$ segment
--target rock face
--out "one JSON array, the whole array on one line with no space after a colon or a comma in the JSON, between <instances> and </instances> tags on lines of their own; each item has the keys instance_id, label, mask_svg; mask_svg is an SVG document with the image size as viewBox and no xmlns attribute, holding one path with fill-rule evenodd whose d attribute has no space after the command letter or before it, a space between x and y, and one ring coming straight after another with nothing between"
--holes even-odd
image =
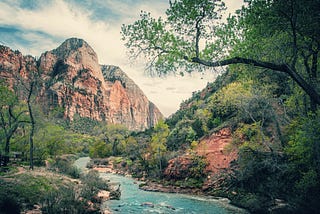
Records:
<instances>
[{"instance_id":1,"label":"rock face","mask_svg":"<svg viewBox=\"0 0 320 214\"><path fill-rule=\"evenodd\" d=\"M226 147L232 142L232 138L231 129L225 128L219 131L212 134L201 139L199 144L196 150L199 155L206 157L208 164L206 169L210 174L214 174L218 173L223 170L227 170L230 166L231 162L237 159L237 151L226 151Z\"/></svg>"},{"instance_id":2,"label":"rock face","mask_svg":"<svg viewBox=\"0 0 320 214\"><path fill-rule=\"evenodd\" d=\"M8 48L4 47L1 48L0 57L1 74L6 73L8 77L13 72L23 72L24 68L29 61L34 62L43 82L38 98L45 111L49 111L56 107L62 107L64 111L64 116L72 121L76 114L77 115L99 121L106 121L112 124L123 124L131 130L142 130L154 126L163 116L156 106L150 102L141 90L119 67L108 65L99 65L97 55L93 49L82 39L71 38L67 40L56 49L43 53L37 62L33 57L24 57L20 52L14 52Z\"/></svg>"},{"instance_id":3,"label":"rock face","mask_svg":"<svg viewBox=\"0 0 320 214\"><path fill-rule=\"evenodd\" d=\"M230 129L224 128L219 131L212 134L201 139L198 145L195 150L197 155L205 158L207 164L205 168L205 173L211 176L217 175L221 172L229 169L231 162L237 159L237 151L226 151L226 147L232 142L232 137ZM190 176L190 168L194 165L191 155L187 153L177 157L168 161L168 165L164 172L165 177L171 179L179 180Z\"/></svg>"}]
</instances>

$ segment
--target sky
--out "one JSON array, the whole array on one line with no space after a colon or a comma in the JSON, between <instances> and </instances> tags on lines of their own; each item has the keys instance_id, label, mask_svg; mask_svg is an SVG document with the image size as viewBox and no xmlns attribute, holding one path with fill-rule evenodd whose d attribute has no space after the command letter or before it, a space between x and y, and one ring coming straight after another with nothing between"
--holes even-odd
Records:
<instances>
[{"instance_id":1,"label":"sky","mask_svg":"<svg viewBox=\"0 0 320 214\"><path fill-rule=\"evenodd\" d=\"M122 24L130 24L139 18L140 10L149 11L154 17L163 16L168 6L168 0L45 0L0 0L0 44L7 46L14 50L19 50L25 55L31 55L37 57L46 51L54 49L57 47L65 40L72 37L82 38L96 51L100 64L113 65L119 66L143 91L150 100L155 103L162 113L167 117L178 109L182 101L191 97L193 92L203 89L208 83L214 81L217 75L216 70L209 70L203 73L194 72L189 75L182 76L176 75L172 75L164 77L151 77L145 72L143 63L130 60L120 34ZM228 8L227 14L233 12L241 6L241 0L226 0L225 2Z\"/></svg>"}]
</instances>

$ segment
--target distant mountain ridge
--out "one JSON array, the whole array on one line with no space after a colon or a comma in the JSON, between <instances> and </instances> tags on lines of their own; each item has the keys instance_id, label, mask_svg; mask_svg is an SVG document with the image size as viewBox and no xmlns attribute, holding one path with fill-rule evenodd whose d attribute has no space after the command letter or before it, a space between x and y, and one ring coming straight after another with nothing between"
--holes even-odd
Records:
<instances>
[{"instance_id":1,"label":"distant mountain ridge","mask_svg":"<svg viewBox=\"0 0 320 214\"><path fill-rule=\"evenodd\" d=\"M40 73L42 81L41 89L37 99L45 111L49 111L56 107L62 107L64 110L64 117L72 120L76 114L81 117L85 117L100 121L106 121L112 124L122 124L131 130L142 130L154 126L163 116L157 107L151 102L147 98L142 91L119 67L111 65L99 65L97 55L87 42L81 39L75 38L70 38L65 41L56 49L43 53L38 60L30 56L24 56L19 52L3 46L0 47L0 67L1 77L13 85L15 84L11 74L18 73L22 76L30 70L30 64Z\"/></svg>"}]
</instances>

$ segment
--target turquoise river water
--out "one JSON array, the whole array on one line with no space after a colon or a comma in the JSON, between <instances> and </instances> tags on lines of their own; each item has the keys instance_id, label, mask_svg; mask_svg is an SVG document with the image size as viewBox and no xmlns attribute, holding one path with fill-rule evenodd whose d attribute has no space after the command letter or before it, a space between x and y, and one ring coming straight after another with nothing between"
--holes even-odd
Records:
<instances>
[{"instance_id":1,"label":"turquoise river water","mask_svg":"<svg viewBox=\"0 0 320 214\"><path fill-rule=\"evenodd\" d=\"M114 174L100 173L101 177L106 179L113 183L121 184L121 200L113 200L105 202L104 206L108 206L112 213L127 214L131 213L134 214L147 214L151 213L168 214L218 214L241 213L246 213L246 212L238 208L229 205L225 199L213 199L188 195L167 193L151 192L140 190L137 183L134 179ZM76 161L75 165L79 167L81 170L85 170L86 163L89 161L89 158L81 158Z\"/></svg>"}]
</instances>

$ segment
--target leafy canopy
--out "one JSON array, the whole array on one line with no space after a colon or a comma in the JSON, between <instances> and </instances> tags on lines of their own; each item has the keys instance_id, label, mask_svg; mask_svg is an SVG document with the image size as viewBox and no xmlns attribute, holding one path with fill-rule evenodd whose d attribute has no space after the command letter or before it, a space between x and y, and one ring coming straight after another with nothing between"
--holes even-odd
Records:
<instances>
[{"instance_id":1,"label":"leafy canopy","mask_svg":"<svg viewBox=\"0 0 320 214\"><path fill-rule=\"evenodd\" d=\"M130 54L134 57L145 56L149 64L147 68L154 74L166 74L170 72L190 72L195 70L199 71L207 67L215 67L233 64L244 64L269 70L282 72L288 75L310 96L312 103L320 104L320 95L316 86L319 82L318 59L320 48L320 24L320 1L284 0L271 1L267 0L246 0L246 6L239 10L237 14L229 17L226 24L221 22L221 13L226 9L224 3L220 0L177 0L169 1L170 5L166 12L166 17L156 19L152 17L150 13L142 12L139 19L132 24L122 26L122 35L126 45L129 49Z\"/></svg>"},{"instance_id":2,"label":"leafy canopy","mask_svg":"<svg viewBox=\"0 0 320 214\"><path fill-rule=\"evenodd\" d=\"M140 15L140 19L129 25L122 25L122 35L130 54L135 58L141 55L145 56L149 62L148 67L149 71L159 74L165 74L169 72L186 71L191 71L196 68L199 69L199 66L194 64L186 64L184 59L186 56L190 57L194 56L194 53L200 54L200 48L199 44L200 40L206 40L206 48L203 49L201 54L204 55L213 43L214 36L217 30L215 26L221 18L220 12L226 9L224 3L220 0L205 0L199 1L189 0L170 1L170 7L166 12L167 17L165 19L161 18L156 19L152 17L150 13L142 11Z\"/></svg>"}]
</instances>

